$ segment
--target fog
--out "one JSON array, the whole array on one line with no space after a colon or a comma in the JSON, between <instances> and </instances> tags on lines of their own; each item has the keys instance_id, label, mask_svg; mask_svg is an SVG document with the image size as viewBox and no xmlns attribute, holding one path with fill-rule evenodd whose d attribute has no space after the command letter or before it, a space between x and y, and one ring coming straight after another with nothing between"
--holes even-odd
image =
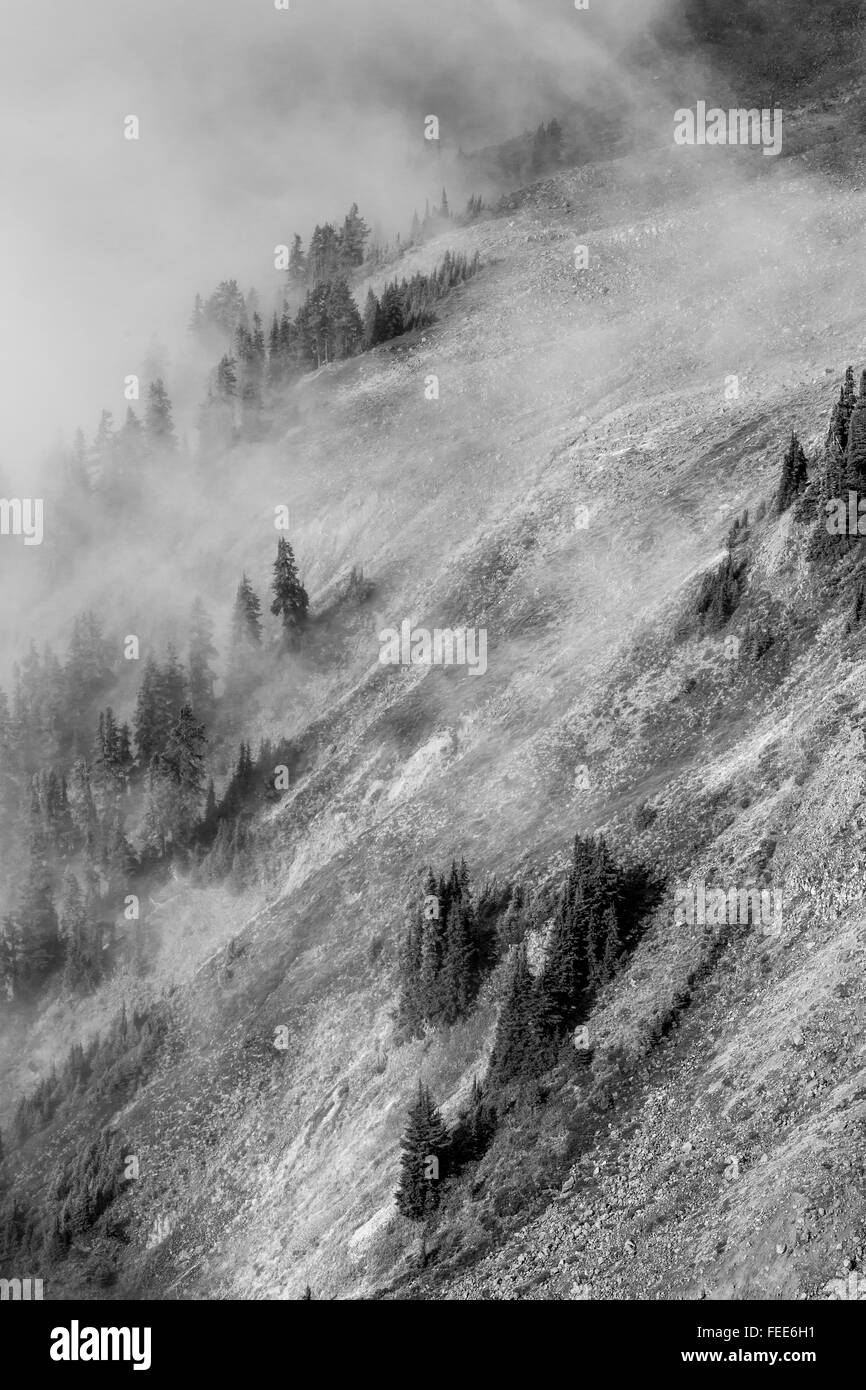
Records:
<instances>
[{"instance_id":1,"label":"fog","mask_svg":"<svg viewBox=\"0 0 866 1390\"><path fill-rule=\"evenodd\" d=\"M581 13L562 0L438 0L294 0L281 12L266 0L154 0L146 8L127 0L89 0L85 8L48 0L7 12L0 64L0 143L6 210L0 235L5 318L0 460L7 487L12 488L34 454L81 425L90 439L103 406L122 414L122 377L139 370L155 341L168 347L168 379L197 289L205 296L220 278L234 277L265 292L281 279L273 267L273 248L298 231L306 238L316 221L341 217L352 200L389 235L407 227L415 204L438 194L447 153L501 141L564 109L609 98L627 82L615 58L624 38L659 12L662 0L609 0ZM423 118L432 112L442 122L439 146L423 141ZM139 117L140 140L124 139L124 117Z\"/></svg>"}]
</instances>

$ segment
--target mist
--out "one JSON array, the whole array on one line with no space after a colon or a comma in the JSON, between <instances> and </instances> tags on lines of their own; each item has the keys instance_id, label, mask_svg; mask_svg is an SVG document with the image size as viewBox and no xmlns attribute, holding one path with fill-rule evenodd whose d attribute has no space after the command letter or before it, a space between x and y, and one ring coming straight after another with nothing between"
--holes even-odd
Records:
<instances>
[{"instance_id":1,"label":"mist","mask_svg":"<svg viewBox=\"0 0 866 1390\"><path fill-rule=\"evenodd\" d=\"M102 407L123 412L122 377L141 370L156 346L168 376L183 343L193 295L230 276L265 293L282 279L274 269L274 246L342 214L353 200L388 236L407 229L414 205L438 194L448 154L508 138L564 109L607 98L627 80L614 60L625 36L654 19L662 0L621 0L581 13L559 0L497 0L476 6L449 0L435 6L391 0L292 0L289 12L233 0L158 0L144 9L128 0L90 0L85 20L73 6L50 0L10 15L0 65L0 146L9 201L0 240L5 318L0 466L11 489L37 452L81 425L90 439ZM440 143L423 141L423 118L433 112L441 122ZM140 139L124 139L124 118L138 116Z\"/></svg>"}]
</instances>

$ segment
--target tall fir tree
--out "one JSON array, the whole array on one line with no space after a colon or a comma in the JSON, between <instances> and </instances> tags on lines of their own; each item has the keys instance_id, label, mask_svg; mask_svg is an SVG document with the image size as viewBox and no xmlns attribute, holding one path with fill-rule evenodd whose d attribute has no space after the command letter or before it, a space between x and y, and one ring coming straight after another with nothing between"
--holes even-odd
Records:
<instances>
[{"instance_id":1,"label":"tall fir tree","mask_svg":"<svg viewBox=\"0 0 866 1390\"><path fill-rule=\"evenodd\" d=\"M176 440L172 416L172 406L163 381L159 377L150 384L144 422L145 434L150 445L154 448L169 451L176 449Z\"/></svg>"},{"instance_id":2,"label":"tall fir tree","mask_svg":"<svg viewBox=\"0 0 866 1390\"><path fill-rule=\"evenodd\" d=\"M409 1113L407 1125L401 1143L402 1152L400 1181L396 1194L397 1206L402 1215L414 1221L424 1220L434 1212L439 1205L441 1194L440 1184L445 1175L449 1143L449 1136L441 1115L433 1101L428 1088L419 1082L417 1098Z\"/></svg>"},{"instance_id":3,"label":"tall fir tree","mask_svg":"<svg viewBox=\"0 0 866 1390\"><path fill-rule=\"evenodd\" d=\"M271 587L274 596L271 606L272 614L281 617L284 639L289 642L295 641L306 624L309 604L308 595L299 578L293 552L285 537L279 537L277 547L277 554L274 566L274 576Z\"/></svg>"},{"instance_id":4,"label":"tall fir tree","mask_svg":"<svg viewBox=\"0 0 866 1390\"><path fill-rule=\"evenodd\" d=\"M236 594L232 617L232 643L235 648L246 646L260 646L262 638L261 617L261 604L246 574L244 574Z\"/></svg>"},{"instance_id":5,"label":"tall fir tree","mask_svg":"<svg viewBox=\"0 0 866 1390\"><path fill-rule=\"evenodd\" d=\"M781 514L788 508L796 496L805 490L808 482L808 468L806 456L795 432L792 432L791 440L783 460L782 473L777 493L775 505L777 513Z\"/></svg>"}]
</instances>

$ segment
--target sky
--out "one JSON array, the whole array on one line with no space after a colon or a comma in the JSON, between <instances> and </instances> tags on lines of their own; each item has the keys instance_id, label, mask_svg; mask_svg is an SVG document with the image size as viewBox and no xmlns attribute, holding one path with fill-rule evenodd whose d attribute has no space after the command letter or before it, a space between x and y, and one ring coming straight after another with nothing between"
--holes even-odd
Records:
<instances>
[{"instance_id":1,"label":"sky","mask_svg":"<svg viewBox=\"0 0 866 1390\"><path fill-rule=\"evenodd\" d=\"M281 279L273 269L274 248L298 231L306 238L315 221L341 218L353 200L389 234L408 226L416 203L439 192L439 151L423 141L424 116L440 117L441 151L495 144L580 101L597 100L619 74L615 58L622 37L650 19L666 0L591 0L591 11L577 11L571 0L291 0L287 12L264 0L88 0L81 6L62 0L4 0L4 41L0 51L0 154L5 208L0 225L0 287L6 322L0 366L0 468L8 488L40 452L81 425L91 439L103 405L123 417L123 377L141 371L149 351L160 345L170 379L196 291L206 296L220 279L232 277L265 293ZM137 115L141 138L124 139L124 120Z\"/></svg>"}]
</instances>

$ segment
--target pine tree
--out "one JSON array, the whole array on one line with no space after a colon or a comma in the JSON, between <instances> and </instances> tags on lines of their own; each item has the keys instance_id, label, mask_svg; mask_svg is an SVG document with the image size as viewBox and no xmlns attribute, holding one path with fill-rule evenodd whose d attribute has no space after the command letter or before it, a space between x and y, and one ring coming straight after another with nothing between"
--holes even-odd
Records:
<instances>
[{"instance_id":1,"label":"pine tree","mask_svg":"<svg viewBox=\"0 0 866 1390\"><path fill-rule=\"evenodd\" d=\"M294 641L306 623L309 603L308 595L299 578L292 549L285 537L279 537L273 579L271 587L274 596L271 606L271 613L282 618L283 633L286 641Z\"/></svg>"},{"instance_id":2,"label":"pine tree","mask_svg":"<svg viewBox=\"0 0 866 1390\"><path fill-rule=\"evenodd\" d=\"M301 291L307 283L308 271L306 258L301 237L295 233L290 254L287 274L290 287L297 292Z\"/></svg>"},{"instance_id":3,"label":"pine tree","mask_svg":"<svg viewBox=\"0 0 866 1390\"><path fill-rule=\"evenodd\" d=\"M380 314L379 341L388 341L403 334L405 330L403 298L396 283L386 286L381 299Z\"/></svg>"},{"instance_id":4,"label":"pine tree","mask_svg":"<svg viewBox=\"0 0 866 1390\"><path fill-rule=\"evenodd\" d=\"M468 1101L459 1113L451 1138L449 1154L449 1164L453 1169L480 1159L488 1147L496 1128L496 1108L487 1104L484 1090L475 1077Z\"/></svg>"},{"instance_id":5,"label":"pine tree","mask_svg":"<svg viewBox=\"0 0 866 1390\"><path fill-rule=\"evenodd\" d=\"M60 914L60 935L63 942L65 955L64 984L68 990L92 989L98 981L100 970L99 950L96 943L94 931L90 924L86 905L78 880L74 874L70 873L66 876Z\"/></svg>"},{"instance_id":6,"label":"pine tree","mask_svg":"<svg viewBox=\"0 0 866 1390\"><path fill-rule=\"evenodd\" d=\"M195 718L190 706L186 705L181 709L176 723L171 730L151 784L152 821L159 826L159 836L186 845L194 828L205 780L203 746L206 741L204 728Z\"/></svg>"},{"instance_id":7,"label":"pine tree","mask_svg":"<svg viewBox=\"0 0 866 1390\"><path fill-rule=\"evenodd\" d=\"M786 510L797 495L806 489L808 478L808 470L806 457L795 432L792 432L790 445L784 457L781 477L776 499L776 511L780 514Z\"/></svg>"},{"instance_id":8,"label":"pine tree","mask_svg":"<svg viewBox=\"0 0 866 1390\"><path fill-rule=\"evenodd\" d=\"M166 730L165 712L162 699L161 676L160 670L152 656L147 656L138 693L133 723L135 744L140 765L144 768L149 766L153 758L162 751Z\"/></svg>"},{"instance_id":9,"label":"pine tree","mask_svg":"<svg viewBox=\"0 0 866 1390\"><path fill-rule=\"evenodd\" d=\"M328 298L328 315L333 359L338 360L352 355L362 341L364 326L347 282L340 277L332 282Z\"/></svg>"},{"instance_id":10,"label":"pine tree","mask_svg":"<svg viewBox=\"0 0 866 1390\"><path fill-rule=\"evenodd\" d=\"M363 323L363 344L365 349L369 349L377 345L380 340L379 335L381 309L379 301L371 288L368 292L365 304Z\"/></svg>"},{"instance_id":11,"label":"pine tree","mask_svg":"<svg viewBox=\"0 0 866 1390\"><path fill-rule=\"evenodd\" d=\"M434 1023L438 1020L441 1010L441 1001L439 981L443 950L442 921L435 918L425 918L422 925L421 940L420 994L422 1017L425 1022Z\"/></svg>"},{"instance_id":12,"label":"pine tree","mask_svg":"<svg viewBox=\"0 0 866 1390\"><path fill-rule=\"evenodd\" d=\"M160 377L150 384L144 424L146 436L152 447L168 450L174 450L176 446L171 405L165 386Z\"/></svg>"},{"instance_id":13,"label":"pine tree","mask_svg":"<svg viewBox=\"0 0 866 1390\"><path fill-rule=\"evenodd\" d=\"M22 890L17 918L20 946L20 980L27 989L36 990L59 964L62 955L45 840L41 831L35 830L32 836L27 876Z\"/></svg>"},{"instance_id":14,"label":"pine tree","mask_svg":"<svg viewBox=\"0 0 866 1390\"><path fill-rule=\"evenodd\" d=\"M548 125L546 138L547 144L547 157L549 165L555 167L561 163L563 151L563 130L558 120L554 119Z\"/></svg>"},{"instance_id":15,"label":"pine tree","mask_svg":"<svg viewBox=\"0 0 866 1390\"><path fill-rule=\"evenodd\" d=\"M599 973L601 983L606 983L615 973L621 947L619 926L617 914L613 904L609 904L605 911L602 953L599 964L600 968Z\"/></svg>"},{"instance_id":16,"label":"pine tree","mask_svg":"<svg viewBox=\"0 0 866 1390\"><path fill-rule=\"evenodd\" d=\"M245 573L237 590L232 619L232 641L235 648L245 645L261 646L261 605Z\"/></svg>"},{"instance_id":17,"label":"pine tree","mask_svg":"<svg viewBox=\"0 0 866 1390\"><path fill-rule=\"evenodd\" d=\"M351 208L345 219L340 239L340 261L343 269L350 272L363 264L365 243L369 233L369 228L360 214L357 203L353 203Z\"/></svg>"},{"instance_id":18,"label":"pine tree","mask_svg":"<svg viewBox=\"0 0 866 1390\"><path fill-rule=\"evenodd\" d=\"M540 1018L536 986L528 966L526 945L523 941L516 949L508 983L498 1022L490 1061L489 1074L491 1084L497 1088L536 1077L544 1070L546 1040Z\"/></svg>"},{"instance_id":19,"label":"pine tree","mask_svg":"<svg viewBox=\"0 0 866 1390\"><path fill-rule=\"evenodd\" d=\"M866 492L866 395L862 390L850 418L846 460L846 481L847 487L859 492Z\"/></svg>"},{"instance_id":20,"label":"pine tree","mask_svg":"<svg viewBox=\"0 0 866 1390\"><path fill-rule=\"evenodd\" d=\"M472 997L473 975L473 949L470 935L467 929L468 915L459 901L453 901L449 909L446 922L444 948L438 990L443 1021L451 1025L467 1011Z\"/></svg>"},{"instance_id":21,"label":"pine tree","mask_svg":"<svg viewBox=\"0 0 866 1390\"><path fill-rule=\"evenodd\" d=\"M203 789L205 779L202 746L206 741L203 725L196 720L191 706L185 704L180 710L178 718L169 735L161 761L172 781L185 793L198 797Z\"/></svg>"},{"instance_id":22,"label":"pine tree","mask_svg":"<svg viewBox=\"0 0 866 1390\"><path fill-rule=\"evenodd\" d=\"M420 1081L417 1098L409 1113L407 1126L402 1139L401 1176L396 1195L397 1206L402 1215L412 1220L424 1220L438 1207L440 1199L440 1183L445 1174L449 1142L447 1129L428 1089Z\"/></svg>"}]
</instances>

